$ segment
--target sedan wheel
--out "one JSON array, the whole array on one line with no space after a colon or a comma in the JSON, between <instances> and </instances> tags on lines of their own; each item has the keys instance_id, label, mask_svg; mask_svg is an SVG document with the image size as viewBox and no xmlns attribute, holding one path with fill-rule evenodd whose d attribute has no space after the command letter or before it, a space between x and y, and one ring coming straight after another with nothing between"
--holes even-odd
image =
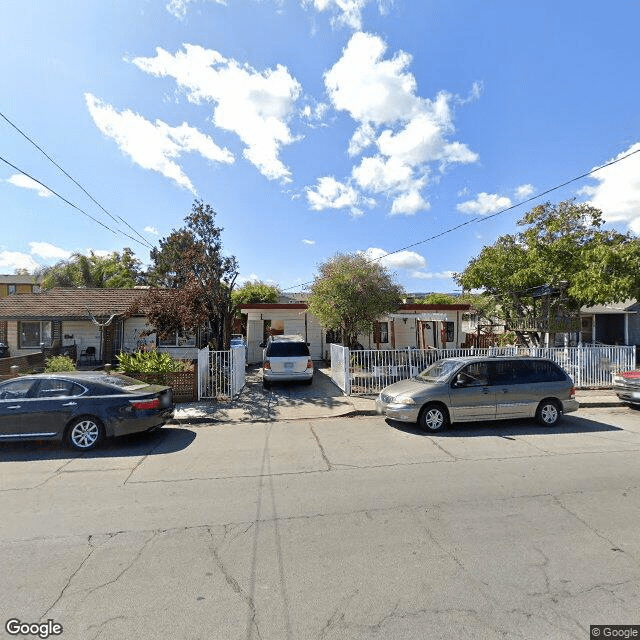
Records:
<instances>
[{"instance_id":1,"label":"sedan wheel","mask_svg":"<svg viewBox=\"0 0 640 640\"><path fill-rule=\"evenodd\" d=\"M449 420L445 410L441 406L426 406L420 414L419 421L420 426L426 431L435 432L445 429L448 425Z\"/></svg>"},{"instance_id":2,"label":"sedan wheel","mask_svg":"<svg viewBox=\"0 0 640 640\"><path fill-rule=\"evenodd\" d=\"M90 417L84 417L77 420L69 426L67 434L67 440L71 447L77 450L84 451L90 450L98 446L101 442L104 436L103 427L97 419Z\"/></svg>"},{"instance_id":3,"label":"sedan wheel","mask_svg":"<svg viewBox=\"0 0 640 640\"><path fill-rule=\"evenodd\" d=\"M536 415L537 420L544 426L551 427L557 424L561 417L561 413L555 401L549 400L547 401L543 401L538 408Z\"/></svg>"}]
</instances>

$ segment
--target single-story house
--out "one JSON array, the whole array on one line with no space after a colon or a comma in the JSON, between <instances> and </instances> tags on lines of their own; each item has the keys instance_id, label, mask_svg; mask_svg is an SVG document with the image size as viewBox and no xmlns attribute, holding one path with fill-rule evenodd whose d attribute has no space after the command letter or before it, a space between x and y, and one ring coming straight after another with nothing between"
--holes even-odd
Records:
<instances>
[{"instance_id":1,"label":"single-story house","mask_svg":"<svg viewBox=\"0 0 640 640\"><path fill-rule=\"evenodd\" d=\"M358 341L365 349L432 348L458 348L466 341L466 333L462 331L463 315L468 314L471 308L469 304L403 304L396 312L380 318L371 334L358 336ZM308 309L308 304L301 302L287 303L260 303L243 305L241 311L247 318L248 362L253 363L262 362L262 349L259 345L270 335L287 334L299 334L309 343L312 359L328 359L331 343L340 342L341 337L334 332L323 329L319 321Z\"/></svg>"},{"instance_id":2,"label":"single-story house","mask_svg":"<svg viewBox=\"0 0 640 640\"><path fill-rule=\"evenodd\" d=\"M610 345L640 345L640 303L636 300L631 299L622 302L581 308L580 313L580 330L579 341L583 344L598 343Z\"/></svg>"},{"instance_id":3,"label":"single-story house","mask_svg":"<svg viewBox=\"0 0 640 640\"><path fill-rule=\"evenodd\" d=\"M8 296L34 292L40 290L39 282L35 276L31 274L0 274L0 299ZM6 321L0 321L0 342L7 343L7 325Z\"/></svg>"},{"instance_id":4,"label":"single-story house","mask_svg":"<svg viewBox=\"0 0 640 640\"><path fill-rule=\"evenodd\" d=\"M155 334L143 335L151 328L145 316L125 317L127 310L144 292L144 288L120 289L96 288L54 289L6 297L0 300L0 321L7 322L7 340L11 356L24 355L52 347L97 364L113 362L116 354L122 351L132 352L143 346L154 346L176 358L197 359L196 336L177 335L167 340L158 340Z\"/></svg>"}]
</instances>

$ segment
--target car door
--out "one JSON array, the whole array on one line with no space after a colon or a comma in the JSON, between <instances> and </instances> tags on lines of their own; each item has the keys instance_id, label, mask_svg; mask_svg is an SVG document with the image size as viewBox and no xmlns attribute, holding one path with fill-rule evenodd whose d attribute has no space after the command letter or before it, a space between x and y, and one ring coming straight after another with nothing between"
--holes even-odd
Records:
<instances>
[{"instance_id":1,"label":"car door","mask_svg":"<svg viewBox=\"0 0 640 640\"><path fill-rule=\"evenodd\" d=\"M533 376L533 366L530 360L505 360L492 361L490 375L496 395L496 419L513 419L530 417L534 414L537 403L533 397L534 393Z\"/></svg>"},{"instance_id":2,"label":"car door","mask_svg":"<svg viewBox=\"0 0 640 640\"><path fill-rule=\"evenodd\" d=\"M73 415L77 412L79 397L86 392L86 387L70 380L55 378L44 378L39 380L38 384L34 391L29 412L25 416L25 423L32 433L60 434Z\"/></svg>"},{"instance_id":3,"label":"car door","mask_svg":"<svg viewBox=\"0 0 640 640\"><path fill-rule=\"evenodd\" d=\"M33 394L36 384L36 380L32 378L19 378L5 382L0 386L0 439L23 436L29 429L29 421L27 417L32 408Z\"/></svg>"},{"instance_id":4,"label":"car door","mask_svg":"<svg viewBox=\"0 0 640 640\"><path fill-rule=\"evenodd\" d=\"M450 383L450 408L452 420L458 422L464 422L478 420L489 420L494 418L496 413L495 396L494 390L490 383L488 363L481 361L468 364L456 373Z\"/></svg>"}]
</instances>

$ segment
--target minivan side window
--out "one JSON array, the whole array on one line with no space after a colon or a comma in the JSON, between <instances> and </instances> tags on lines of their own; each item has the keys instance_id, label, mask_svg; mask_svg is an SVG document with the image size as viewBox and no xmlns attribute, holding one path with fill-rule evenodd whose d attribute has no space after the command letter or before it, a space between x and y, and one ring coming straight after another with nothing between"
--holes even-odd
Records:
<instances>
[{"instance_id":1,"label":"minivan side window","mask_svg":"<svg viewBox=\"0 0 640 640\"><path fill-rule=\"evenodd\" d=\"M534 369L534 382L542 382L563 381L566 379L566 375L562 369L556 364L552 362L543 360L541 361L534 361L532 362Z\"/></svg>"},{"instance_id":2,"label":"minivan side window","mask_svg":"<svg viewBox=\"0 0 640 640\"><path fill-rule=\"evenodd\" d=\"M484 362L474 362L463 368L454 379L459 379L458 376L462 376L463 385L464 387L485 386L489 384L489 380L488 363Z\"/></svg>"}]
</instances>

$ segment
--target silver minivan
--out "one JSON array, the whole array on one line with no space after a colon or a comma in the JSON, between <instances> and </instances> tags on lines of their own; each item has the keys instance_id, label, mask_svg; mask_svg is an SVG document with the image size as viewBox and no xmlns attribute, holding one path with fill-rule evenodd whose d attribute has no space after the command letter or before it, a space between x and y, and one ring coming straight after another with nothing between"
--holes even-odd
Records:
<instances>
[{"instance_id":1,"label":"silver minivan","mask_svg":"<svg viewBox=\"0 0 640 640\"><path fill-rule=\"evenodd\" d=\"M266 343L259 345L264 348L263 357L263 386L268 387L272 382L283 381L300 381L308 385L312 384L314 371L313 362L311 358L308 344L300 335L278 335L269 337Z\"/></svg>"},{"instance_id":2,"label":"silver minivan","mask_svg":"<svg viewBox=\"0 0 640 640\"><path fill-rule=\"evenodd\" d=\"M397 382L383 389L376 400L377 412L391 419L408 422L416 422L425 430L435 432L444 429L451 423L500 419L535 418L545 426L555 426L564 414L578 409L573 381L557 364L548 359L528 357L498 357L483 357L450 358L437 361L414 378Z\"/></svg>"}]
</instances>

